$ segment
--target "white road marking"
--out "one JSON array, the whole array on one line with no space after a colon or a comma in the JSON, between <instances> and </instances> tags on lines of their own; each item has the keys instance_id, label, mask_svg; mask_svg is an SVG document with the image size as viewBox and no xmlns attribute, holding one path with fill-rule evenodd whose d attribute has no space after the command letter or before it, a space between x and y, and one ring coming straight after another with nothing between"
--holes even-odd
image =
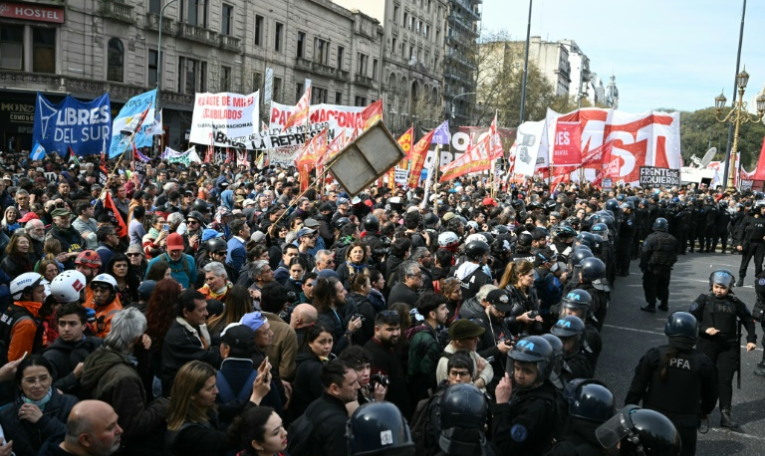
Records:
<instances>
[{"instance_id":1,"label":"white road marking","mask_svg":"<svg viewBox=\"0 0 765 456\"><path fill-rule=\"evenodd\" d=\"M765 437L757 436L745 433L735 433L726 429L718 428L714 428L710 427L709 430L718 433L724 433L730 435L734 435L739 436L745 438L763 441L765 441Z\"/></svg>"},{"instance_id":2,"label":"white road marking","mask_svg":"<svg viewBox=\"0 0 765 456\"><path fill-rule=\"evenodd\" d=\"M606 327L622 330L648 334L661 336L665 336L664 332L657 331L653 331L636 328L624 327L615 325L605 324L602 326ZM753 351L763 351L763 348L757 348ZM746 345L740 345L741 349L746 349Z\"/></svg>"}]
</instances>

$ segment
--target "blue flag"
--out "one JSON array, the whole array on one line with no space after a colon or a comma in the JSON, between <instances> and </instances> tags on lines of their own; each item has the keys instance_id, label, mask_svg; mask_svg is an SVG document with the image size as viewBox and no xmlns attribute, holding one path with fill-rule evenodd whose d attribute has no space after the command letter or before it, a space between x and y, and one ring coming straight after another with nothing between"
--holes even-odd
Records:
<instances>
[{"instance_id":1,"label":"blue flag","mask_svg":"<svg viewBox=\"0 0 765 456\"><path fill-rule=\"evenodd\" d=\"M33 160L42 160L46 157L46 153L44 148L38 143L40 142L35 142L35 143L30 153L30 159Z\"/></svg>"},{"instance_id":2,"label":"blue flag","mask_svg":"<svg viewBox=\"0 0 765 456\"><path fill-rule=\"evenodd\" d=\"M135 145L138 148L152 146L153 139L151 134L147 134L147 130L151 129L155 122L155 117L154 108L156 104L156 99L157 89L152 90L131 98L122 108L119 113L114 119L112 140L109 150L108 158L111 159L119 155L125 150L129 136L122 133L129 131L137 131L134 137Z\"/></svg>"},{"instance_id":3,"label":"blue flag","mask_svg":"<svg viewBox=\"0 0 765 456\"><path fill-rule=\"evenodd\" d=\"M109 144L111 136L112 124L109 95L108 93L94 100L87 102L80 101L68 95L61 103L54 104L38 92L36 101L33 134L33 141L37 142L46 150L50 152L54 151L64 158L70 146L76 155L81 156L101 153L104 144Z\"/></svg>"},{"instance_id":4,"label":"blue flag","mask_svg":"<svg viewBox=\"0 0 765 456\"><path fill-rule=\"evenodd\" d=\"M450 140L451 134L450 136L448 121L444 121L441 125L437 127L435 131L431 140L431 144L448 145Z\"/></svg>"}]
</instances>

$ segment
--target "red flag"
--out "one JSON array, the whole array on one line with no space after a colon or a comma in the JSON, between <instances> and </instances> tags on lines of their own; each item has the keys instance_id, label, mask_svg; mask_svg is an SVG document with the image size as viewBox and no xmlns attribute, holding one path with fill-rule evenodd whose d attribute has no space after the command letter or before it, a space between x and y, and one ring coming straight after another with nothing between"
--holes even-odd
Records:
<instances>
[{"instance_id":1,"label":"red flag","mask_svg":"<svg viewBox=\"0 0 765 456\"><path fill-rule=\"evenodd\" d=\"M285 131L292 126L305 125L309 116L309 106L311 95L311 87L309 86L304 93L298 102L294 110L288 118L282 131Z\"/></svg>"},{"instance_id":2,"label":"red flag","mask_svg":"<svg viewBox=\"0 0 765 456\"><path fill-rule=\"evenodd\" d=\"M369 105L361 112L361 116L364 123L364 130L366 130L372 126L376 121L382 120L383 114L383 99L378 99L378 100Z\"/></svg>"},{"instance_id":3,"label":"red flag","mask_svg":"<svg viewBox=\"0 0 765 456\"><path fill-rule=\"evenodd\" d=\"M497 121L496 115L492 122L489 129L490 139L490 154L491 160L495 160L501 157L503 157L504 153L502 146L501 140L498 132Z\"/></svg>"},{"instance_id":4,"label":"red flag","mask_svg":"<svg viewBox=\"0 0 765 456\"><path fill-rule=\"evenodd\" d=\"M126 225L114 203L109 191L104 191L104 197L103 204L104 208L111 211L118 224L116 228L117 233L119 237L128 237L128 229Z\"/></svg>"},{"instance_id":5,"label":"red flag","mask_svg":"<svg viewBox=\"0 0 765 456\"><path fill-rule=\"evenodd\" d=\"M757 166L752 179L755 180L765 180L765 159L762 154L765 153L765 138L763 144L761 148L761 152L759 156Z\"/></svg>"},{"instance_id":6,"label":"red flag","mask_svg":"<svg viewBox=\"0 0 765 456\"><path fill-rule=\"evenodd\" d=\"M417 187L424 164L426 156L430 146L435 130L432 130L418 141L412 149L410 157L411 168L409 178L408 185L411 189Z\"/></svg>"},{"instance_id":7,"label":"red flag","mask_svg":"<svg viewBox=\"0 0 765 456\"><path fill-rule=\"evenodd\" d=\"M460 157L441 168L442 175L438 181L444 182L470 173L489 170L491 166L491 162L489 159L491 135L486 135L474 145L470 146L468 150Z\"/></svg>"}]
</instances>

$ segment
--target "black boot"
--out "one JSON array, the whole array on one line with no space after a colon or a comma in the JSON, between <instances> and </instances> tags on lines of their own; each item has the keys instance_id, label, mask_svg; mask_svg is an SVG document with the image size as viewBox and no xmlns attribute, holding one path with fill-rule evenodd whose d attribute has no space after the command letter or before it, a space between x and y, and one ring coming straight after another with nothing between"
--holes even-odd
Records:
<instances>
[{"instance_id":1,"label":"black boot","mask_svg":"<svg viewBox=\"0 0 765 456\"><path fill-rule=\"evenodd\" d=\"M763 352L763 356L761 361L757 363L757 368L754 372L754 375L762 377L765 377L765 349Z\"/></svg>"},{"instance_id":2,"label":"black boot","mask_svg":"<svg viewBox=\"0 0 765 456\"><path fill-rule=\"evenodd\" d=\"M646 306L641 306L640 310L646 312L652 313L656 313L655 303L654 305L648 304L644 305Z\"/></svg>"},{"instance_id":3,"label":"black boot","mask_svg":"<svg viewBox=\"0 0 765 456\"><path fill-rule=\"evenodd\" d=\"M735 286L738 287L743 287L744 283L743 281L743 277L742 277L738 279Z\"/></svg>"},{"instance_id":4,"label":"black boot","mask_svg":"<svg viewBox=\"0 0 765 456\"><path fill-rule=\"evenodd\" d=\"M663 311L667 311L669 310L668 303L663 303L659 305L659 310Z\"/></svg>"},{"instance_id":5,"label":"black boot","mask_svg":"<svg viewBox=\"0 0 765 456\"><path fill-rule=\"evenodd\" d=\"M724 409L721 409L721 427L727 428L732 431L739 433L745 433L734 420L733 422L731 415L731 411L728 407Z\"/></svg>"}]
</instances>

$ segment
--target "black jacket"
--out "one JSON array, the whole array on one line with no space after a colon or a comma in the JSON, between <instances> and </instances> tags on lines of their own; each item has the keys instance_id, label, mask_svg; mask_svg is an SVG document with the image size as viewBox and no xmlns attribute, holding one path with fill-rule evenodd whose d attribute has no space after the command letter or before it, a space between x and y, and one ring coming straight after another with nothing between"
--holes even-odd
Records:
<instances>
[{"instance_id":1,"label":"black jacket","mask_svg":"<svg viewBox=\"0 0 765 456\"><path fill-rule=\"evenodd\" d=\"M168 397L176 374L181 367L189 361L198 360L205 362L218 369L222 360L218 347L212 346L205 348L200 340L190 331L176 320L172 324L164 339L161 355L162 362L160 376L164 395Z\"/></svg>"},{"instance_id":2,"label":"black jacket","mask_svg":"<svg viewBox=\"0 0 765 456\"><path fill-rule=\"evenodd\" d=\"M317 453L326 456L347 456L348 452L346 432L346 424L348 420L347 410L344 403L338 399L326 393L322 393L320 397L311 403L308 407L305 412L306 417L312 421L314 430L313 437L319 446Z\"/></svg>"},{"instance_id":3,"label":"black jacket","mask_svg":"<svg viewBox=\"0 0 765 456\"><path fill-rule=\"evenodd\" d=\"M374 322L376 314L375 308L367 296L352 291L345 300L350 300L349 304L351 305L347 314L348 318L358 314L362 315L362 327L354 333L352 337L354 344L362 346L374 336Z\"/></svg>"},{"instance_id":4,"label":"black jacket","mask_svg":"<svg viewBox=\"0 0 765 456\"><path fill-rule=\"evenodd\" d=\"M546 380L540 387L530 390L518 390L514 391L508 403L492 405L494 445L499 450L497 454L508 455L542 455L552 444L557 433L561 431L560 427L563 421L560 393Z\"/></svg>"},{"instance_id":5,"label":"black jacket","mask_svg":"<svg viewBox=\"0 0 765 456\"><path fill-rule=\"evenodd\" d=\"M79 395L81 387L79 381L75 376L73 372L78 363L84 362L87 357L103 344L103 340L93 336L84 336L83 339L77 342L66 342L59 338L49 347L44 351L43 356L51 363L53 370L51 373L55 381L53 386L59 389L66 394Z\"/></svg>"},{"instance_id":6,"label":"black jacket","mask_svg":"<svg viewBox=\"0 0 765 456\"><path fill-rule=\"evenodd\" d=\"M60 395L54 386L50 400L46 405L43 411L43 416L34 424L19 418L18 413L23 401L19 396L15 401L0 412L0 422L7 442L13 440L13 452L18 456L36 456L46 440L53 436L66 431L66 423L71 409L77 402L77 398L69 395Z\"/></svg>"},{"instance_id":7,"label":"black jacket","mask_svg":"<svg viewBox=\"0 0 765 456\"><path fill-rule=\"evenodd\" d=\"M419 298L419 294L404 284L403 282L399 282L392 288L387 300L389 308L392 304L401 303L405 303L412 307L414 307Z\"/></svg>"},{"instance_id":8,"label":"black jacket","mask_svg":"<svg viewBox=\"0 0 765 456\"><path fill-rule=\"evenodd\" d=\"M407 377L401 360L396 350L385 347L381 342L374 338L365 344L364 348L371 354L371 374L380 374L388 376L390 383L386 396L386 400L396 405L402 413L405 418L410 419L412 413L408 390L406 381Z\"/></svg>"},{"instance_id":9,"label":"black jacket","mask_svg":"<svg viewBox=\"0 0 765 456\"><path fill-rule=\"evenodd\" d=\"M324 363L310 350L305 350L298 353L296 360L297 365L295 378L293 382L293 395L291 399L289 410L293 418L296 418L302 414L312 402L321 396L323 392L320 378L322 369Z\"/></svg>"}]
</instances>

